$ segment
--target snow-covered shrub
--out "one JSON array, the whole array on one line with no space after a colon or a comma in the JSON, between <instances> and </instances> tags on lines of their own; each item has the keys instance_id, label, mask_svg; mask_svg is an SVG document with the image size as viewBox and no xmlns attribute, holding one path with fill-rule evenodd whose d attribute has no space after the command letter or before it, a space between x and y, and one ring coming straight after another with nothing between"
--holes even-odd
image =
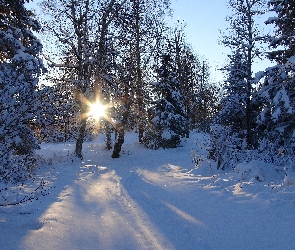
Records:
<instances>
[{"instance_id":1,"label":"snow-covered shrub","mask_svg":"<svg viewBox=\"0 0 295 250\"><path fill-rule=\"evenodd\" d=\"M35 164L35 158L33 154L17 155L13 154L13 150L11 152L6 154L2 159L2 163L0 166L0 182L2 181L6 183L10 182L11 183L23 182L32 176L32 171L34 170Z\"/></svg>"},{"instance_id":2,"label":"snow-covered shrub","mask_svg":"<svg viewBox=\"0 0 295 250\"><path fill-rule=\"evenodd\" d=\"M254 100L262 107L261 111L257 117L257 123L258 125L256 129L258 131L259 139L259 148L261 152L268 153L272 161L282 166L282 168L287 157L294 157L295 153L295 123L294 119L295 109L294 88L295 80L294 76L295 68L295 57L287 60L285 64L273 66L260 73L256 80L261 82L261 87L254 97Z\"/></svg>"},{"instance_id":3,"label":"snow-covered shrub","mask_svg":"<svg viewBox=\"0 0 295 250\"><path fill-rule=\"evenodd\" d=\"M237 173L236 179L237 178L242 181L252 181L265 182L263 181L274 182L281 181L283 177L283 173L278 169L276 165L270 163L266 163L260 160L252 160L248 163L244 162L240 163L235 167L234 172Z\"/></svg>"},{"instance_id":4,"label":"snow-covered shrub","mask_svg":"<svg viewBox=\"0 0 295 250\"><path fill-rule=\"evenodd\" d=\"M161 135L161 130L157 128L151 123L145 130L144 135L142 139L142 143L148 148L153 149L157 150L156 149L160 148L162 136Z\"/></svg>"},{"instance_id":5,"label":"snow-covered shrub","mask_svg":"<svg viewBox=\"0 0 295 250\"><path fill-rule=\"evenodd\" d=\"M148 128L147 127L143 137L142 143L148 148L153 149L157 149L161 147L164 148L175 148L180 144L181 140L180 136L167 129L166 131L162 129L161 128L161 127L154 126L154 124L150 124Z\"/></svg>"},{"instance_id":6,"label":"snow-covered shrub","mask_svg":"<svg viewBox=\"0 0 295 250\"><path fill-rule=\"evenodd\" d=\"M211 137L209 149L209 157L217 161L217 168L221 168L224 169L228 167L234 167L237 162L239 162L239 157L240 153L239 151L245 148L245 141L240 138L239 134L234 132L231 127L227 126L223 126L219 124L213 124L210 129L210 133Z\"/></svg>"}]
</instances>

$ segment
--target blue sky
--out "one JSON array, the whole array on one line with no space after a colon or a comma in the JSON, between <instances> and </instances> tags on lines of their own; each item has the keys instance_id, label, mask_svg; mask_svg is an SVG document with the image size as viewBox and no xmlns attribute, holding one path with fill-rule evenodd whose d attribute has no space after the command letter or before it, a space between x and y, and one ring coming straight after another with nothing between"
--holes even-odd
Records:
<instances>
[{"instance_id":1,"label":"blue sky","mask_svg":"<svg viewBox=\"0 0 295 250\"><path fill-rule=\"evenodd\" d=\"M219 30L225 29L225 19L229 12L226 6L226 1L222 0L208 0L204 1L190 0L171 0L171 6L174 11L174 20L178 20L186 22L186 30L188 41L196 52L201 56L204 56L208 60L211 67L211 75L213 79L220 80L222 79L222 74L218 69L223 65L226 59L226 49L217 43L220 36Z\"/></svg>"},{"instance_id":2,"label":"blue sky","mask_svg":"<svg viewBox=\"0 0 295 250\"><path fill-rule=\"evenodd\" d=\"M211 74L212 80L221 81L223 78L222 73L218 69L223 66L226 62L228 50L218 43L220 36L220 30L225 31L227 26L226 17L231 14L231 10L227 8L227 0L208 0L204 1L190 0L171 0L171 6L174 11L174 20L179 19L181 22L183 19L186 24L186 32L188 41L199 55L204 57L208 60L211 67ZM253 66L253 71L256 72L260 71L271 65L269 61L266 60L262 62L260 61L255 62ZM259 19L259 23L262 25L263 29L268 29L264 22L267 17Z\"/></svg>"}]
</instances>

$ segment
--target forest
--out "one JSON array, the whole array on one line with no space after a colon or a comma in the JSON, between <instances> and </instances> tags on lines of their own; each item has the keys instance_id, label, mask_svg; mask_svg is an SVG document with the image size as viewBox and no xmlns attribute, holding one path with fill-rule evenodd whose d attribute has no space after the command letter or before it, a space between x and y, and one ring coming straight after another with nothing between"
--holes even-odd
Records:
<instances>
[{"instance_id":1,"label":"forest","mask_svg":"<svg viewBox=\"0 0 295 250\"><path fill-rule=\"evenodd\" d=\"M221 31L220 44L229 49L228 59L220 70L224 73L224 82L216 83L210 79L210 63L193 50L186 37L185 24L180 21L170 27L165 20L172 12L169 0L43 0L40 4L41 13L37 14L25 7L28 0L0 0L0 182L18 183L28 179L37 163L35 151L39 149L41 143L75 142L75 157L83 159L83 142L90 141L99 134L105 134L105 148L111 151L111 158L119 158L126 133L132 131L137 133L139 143L150 149L168 148L178 148L184 138L189 138L192 131L201 131L210 135L210 144L207 157L217 162L217 168L230 172L238 163L257 159L278 165L285 172L293 170L295 139L295 91L294 87L295 57L294 43L295 35L295 0L230 0L226 3L233 13L226 18L227 27ZM273 61L275 65L260 72L253 72L253 62L260 59ZM265 35L256 20L266 14L270 15L265 24L273 28L271 33Z\"/></svg>"}]
</instances>

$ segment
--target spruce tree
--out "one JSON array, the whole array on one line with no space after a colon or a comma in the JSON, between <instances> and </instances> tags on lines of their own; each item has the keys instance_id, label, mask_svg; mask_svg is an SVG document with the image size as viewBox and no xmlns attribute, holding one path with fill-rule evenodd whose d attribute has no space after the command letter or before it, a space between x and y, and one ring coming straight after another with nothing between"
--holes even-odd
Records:
<instances>
[{"instance_id":1,"label":"spruce tree","mask_svg":"<svg viewBox=\"0 0 295 250\"><path fill-rule=\"evenodd\" d=\"M231 50L229 65L223 69L228 72L230 79L233 76L232 71L235 75L235 80L231 79L225 83L233 86L236 85L240 85L244 80L243 95L244 101L240 103L244 115L245 125L244 133L246 138L247 148L252 148L255 144L255 137L253 133L254 124L253 119L254 116L251 102L252 94L254 90L252 85L253 83L253 77L252 66L255 58L261 58L263 51L261 45L265 39L265 37L260 30L256 22L255 18L265 14L265 0L229 0L228 3L233 12L233 15L226 18L229 23L228 34L224 34L222 37L221 43ZM239 129L239 124L232 123L233 127L238 126L235 128ZM242 65L242 69L238 68ZM240 70L241 74L237 74Z\"/></svg>"},{"instance_id":2,"label":"spruce tree","mask_svg":"<svg viewBox=\"0 0 295 250\"><path fill-rule=\"evenodd\" d=\"M1 178L12 179L21 179L26 170L33 167L33 150L38 148L37 142L34 136L33 130L37 123L43 123L41 104L37 94L38 79L44 68L41 60L39 56L42 48L40 41L34 36L33 31L38 32L41 28L39 23L34 19L33 14L24 7L25 0L0 0L0 42L1 46L0 51L0 166Z\"/></svg>"},{"instance_id":3,"label":"spruce tree","mask_svg":"<svg viewBox=\"0 0 295 250\"><path fill-rule=\"evenodd\" d=\"M180 92L180 83L177 79L177 75L170 55L162 55L162 64L158 71L159 81L153 84L153 92L155 96L155 100L152 107L149 111L151 123L147 129L146 135L144 137L144 142L148 147L157 149L158 147L169 148L173 148L180 144L182 138L186 133L186 118L185 118L183 98Z\"/></svg>"},{"instance_id":4,"label":"spruce tree","mask_svg":"<svg viewBox=\"0 0 295 250\"><path fill-rule=\"evenodd\" d=\"M218 161L218 169L222 165L224 160L223 158L227 151L241 149L246 149L242 146L245 145L246 118L246 114L247 86L246 82L247 72L247 66L245 62L244 54L238 50L235 54L229 56L229 62L225 69L227 72L223 90L224 90L224 95L221 101L221 109L213 120L213 124L211 127L211 145L212 149L211 153L211 157Z\"/></svg>"},{"instance_id":5,"label":"spruce tree","mask_svg":"<svg viewBox=\"0 0 295 250\"><path fill-rule=\"evenodd\" d=\"M261 111L257 119L259 123L258 130L262 141L261 146L272 151L275 156L281 149L289 154L294 154L295 138L295 121L294 117L295 109L295 49L294 45L295 13L295 2L288 0L280 0L278 1L269 1L269 6L277 15L268 19L267 23L275 24L275 31L274 36L269 39L269 45L273 50L268 54L270 59L276 61L277 65L267 69L257 77L257 81L262 81L261 86L254 100L260 105Z\"/></svg>"},{"instance_id":6,"label":"spruce tree","mask_svg":"<svg viewBox=\"0 0 295 250\"><path fill-rule=\"evenodd\" d=\"M295 23L295 18L294 20L295 12L295 1L291 0L270 0L269 5L270 9L278 15L275 17L268 19L267 24L275 24L275 35L269 39L269 46L274 49L270 52L269 52L268 56L271 60L275 60L276 62L281 63L287 62L288 58L294 55L295 51L295 29L294 31Z\"/></svg>"},{"instance_id":7,"label":"spruce tree","mask_svg":"<svg viewBox=\"0 0 295 250\"><path fill-rule=\"evenodd\" d=\"M245 119L246 115L245 111L247 95L247 85L246 81L247 73L247 67L244 56L245 54L237 50L235 54L230 56L229 57L230 62L226 68L224 68L227 72L226 79L224 85L224 96L221 102L222 109L221 109L216 118L216 122L224 126L231 126L233 130L239 133L243 133L246 128L246 124Z\"/></svg>"},{"instance_id":8,"label":"spruce tree","mask_svg":"<svg viewBox=\"0 0 295 250\"><path fill-rule=\"evenodd\" d=\"M234 152L243 149L252 149L257 147L257 137L255 133L255 119L257 107L253 104L254 82L254 76L252 70L253 63L255 59L260 58L263 54L263 49L261 45L265 39L265 35L261 32L257 23L257 17L261 16L265 13L266 3L264 0L229 0L228 3L232 11L232 15L227 17L229 25L226 33L222 35L221 43L225 46L230 49L229 60L227 64L223 69L226 73L225 88L225 96L222 101L221 109L211 129L211 147L212 145L211 155L218 160L218 167L225 167L224 163L228 161L234 157Z\"/></svg>"}]
</instances>

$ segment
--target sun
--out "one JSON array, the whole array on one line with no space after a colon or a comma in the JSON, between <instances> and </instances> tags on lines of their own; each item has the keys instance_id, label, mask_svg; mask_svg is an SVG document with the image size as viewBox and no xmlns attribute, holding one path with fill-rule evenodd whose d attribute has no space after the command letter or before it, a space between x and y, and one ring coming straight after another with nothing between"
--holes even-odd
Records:
<instances>
[{"instance_id":1,"label":"sun","mask_svg":"<svg viewBox=\"0 0 295 250\"><path fill-rule=\"evenodd\" d=\"M106 116L106 110L107 106L105 105L104 105L98 101L96 101L96 102L89 105L90 109L89 108L88 116L94 118L95 120L99 120L101 118Z\"/></svg>"}]
</instances>

